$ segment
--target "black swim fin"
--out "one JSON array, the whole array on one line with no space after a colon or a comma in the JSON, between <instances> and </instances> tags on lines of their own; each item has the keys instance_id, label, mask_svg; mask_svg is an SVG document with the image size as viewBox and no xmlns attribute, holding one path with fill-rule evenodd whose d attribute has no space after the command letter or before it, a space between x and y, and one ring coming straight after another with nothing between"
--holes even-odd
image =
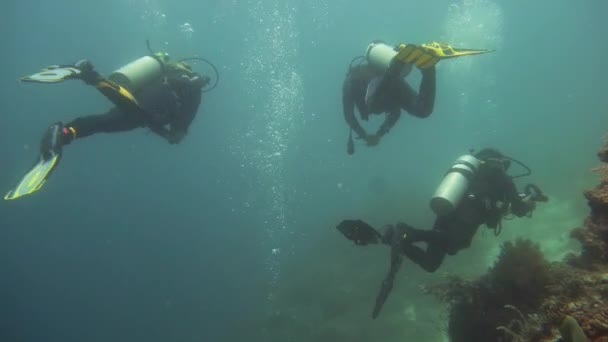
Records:
<instances>
[{"instance_id":1,"label":"black swim fin","mask_svg":"<svg viewBox=\"0 0 608 342\"><path fill-rule=\"evenodd\" d=\"M390 259L390 268L388 273L381 285L381 287L377 296L374 308L372 314L372 318L376 319L393 288L395 277L401 266L403 258L402 248L401 247L405 231L402 226L398 225L395 227L389 227L390 231L387 231L386 238L384 243L390 243L391 248Z\"/></svg>"},{"instance_id":2,"label":"black swim fin","mask_svg":"<svg viewBox=\"0 0 608 342\"><path fill-rule=\"evenodd\" d=\"M381 239L381 234L372 227L372 226L361 220L343 220L336 228L348 239L352 241L357 245L363 246L369 244L374 244L378 243Z\"/></svg>"}]
</instances>

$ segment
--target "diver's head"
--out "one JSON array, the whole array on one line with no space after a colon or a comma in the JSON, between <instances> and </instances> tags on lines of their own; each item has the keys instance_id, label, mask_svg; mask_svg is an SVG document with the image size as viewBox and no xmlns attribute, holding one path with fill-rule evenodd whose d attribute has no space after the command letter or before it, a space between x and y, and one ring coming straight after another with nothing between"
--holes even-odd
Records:
<instances>
[{"instance_id":1,"label":"diver's head","mask_svg":"<svg viewBox=\"0 0 608 342\"><path fill-rule=\"evenodd\" d=\"M171 73L175 73L184 74L191 76L194 73L191 66L187 63L183 61L179 61L174 63L170 63L166 64L167 72Z\"/></svg>"},{"instance_id":2,"label":"diver's head","mask_svg":"<svg viewBox=\"0 0 608 342\"><path fill-rule=\"evenodd\" d=\"M152 53L152 56L162 63L169 63L170 59L170 55L168 53L164 52L155 52L157 53Z\"/></svg>"},{"instance_id":3,"label":"diver's head","mask_svg":"<svg viewBox=\"0 0 608 342\"><path fill-rule=\"evenodd\" d=\"M382 44L387 45L387 43L383 40L379 39L375 39L370 42L370 45Z\"/></svg>"},{"instance_id":4,"label":"diver's head","mask_svg":"<svg viewBox=\"0 0 608 342\"><path fill-rule=\"evenodd\" d=\"M180 61L173 63L168 63L166 66L165 76L168 82L178 89L182 90L185 89L201 89L210 83L210 78L206 76L203 76L193 71L192 66L184 61Z\"/></svg>"},{"instance_id":5,"label":"diver's head","mask_svg":"<svg viewBox=\"0 0 608 342\"><path fill-rule=\"evenodd\" d=\"M510 159L508 158L496 149L490 148L485 148L474 154L474 156L482 162L482 165L486 166L487 169L499 169L505 171L507 171L510 166Z\"/></svg>"}]
</instances>

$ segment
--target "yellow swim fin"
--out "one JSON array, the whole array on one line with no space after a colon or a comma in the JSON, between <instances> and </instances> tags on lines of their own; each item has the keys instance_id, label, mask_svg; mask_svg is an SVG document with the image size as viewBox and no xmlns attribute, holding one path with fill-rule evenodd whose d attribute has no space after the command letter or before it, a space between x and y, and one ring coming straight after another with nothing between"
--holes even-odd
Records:
<instances>
[{"instance_id":1,"label":"yellow swim fin","mask_svg":"<svg viewBox=\"0 0 608 342\"><path fill-rule=\"evenodd\" d=\"M401 44L396 48L397 54L395 58L404 63L412 63L421 69L425 69L433 66L443 59L493 52L495 50L486 50L470 49L454 48L450 45L436 42L431 42L431 43L419 45L411 44Z\"/></svg>"},{"instance_id":2,"label":"yellow swim fin","mask_svg":"<svg viewBox=\"0 0 608 342\"><path fill-rule=\"evenodd\" d=\"M473 49L455 48L447 44L435 42L432 42L427 44L422 44L421 47L434 56L442 59L453 58L462 56L482 54L492 52L496 50L484 49Z\"/></svg>"},{"instance_id":3,"label":"yellow swim fin","mask_svg":"<svg viewBox=\"0 0 608 342\"><path fill-rule=\"evenodd\" d=\"M4 198L6 200L16 199L40 190L52 172L56 167L62 155L51 152L53 154L49 159L45 160L41 156L39 160L22 178L16 187L7 193Z\"/></svg>"},{"instance_id":4,"label":"yellow swim fin","mask_svg":"<svg viewBox=\"0 0 608 342\"><path fill-rule=\"evenodd\" d=\"M25 76L20 78L20 81L26 82L45 83L58 83L70 79L75 78L79 78L81 71L73 66L67 66L54 65L46 67L39 72L31 75Z\"/></svg>"},{"instance_id":5,"label":"yellow swim fin","mask_svg":"<svg viewBox=\"0 0 608 342\"><path fill-rule=\"evenodd\" d=\"M113 81L106 79L101 75L94 71L90 63L82 66L72 65L55 65L49 66L34 74L20 78L23 82L46 83L57 83L72 79L82 79L88 84L93 84L97 89L100 92L113 103L117 106L129 112L143 113L144 111L139 104L133 95L125 88ZM90 66L89 73L93 73L89 81L83 79L84 75L81 67Z\"/></svg>"}]
</instances>

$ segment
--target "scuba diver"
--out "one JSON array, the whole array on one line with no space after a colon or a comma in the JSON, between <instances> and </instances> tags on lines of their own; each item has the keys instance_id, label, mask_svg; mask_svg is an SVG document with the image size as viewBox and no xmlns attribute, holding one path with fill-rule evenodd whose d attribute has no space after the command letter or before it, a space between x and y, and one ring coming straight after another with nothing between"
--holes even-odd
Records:
<instances>
[{"instance_id":1,"label":"scuba diver","mask_svg":"<svg viewBox=\"0 0 608 342\"><path fill-rule=\"evenodd\" d=\"M454 255L459 251L469 247L474 236L480 225L484 224L498 235L502 229L502 219L510 219L513 215L519 217L530 216L536 206L536 202L545 202L549 200L535 184L526 185L522 194L517 191L513 179L531 174L530 169L519 161L504 155L496 149L486 148L474 154L469 154L459 157L448 171L436 191L430 202L431 208L437 216L432 229L428 230L415 228L405 223L399 223L387 226L382 234L362 220L344 220L336 227L342 234L357 245L384 244L391 246L391 261L389 274L383 282L372 317L377 316L392 287L393 281L404 255L428 272L434 272L440 267L446 255ZM513 176L506 174L512 160L528 170L524 174ZM425 250L415 243L426 243Z\"/></svg>"},{"instance_id":2,"label":"scuba diver","mask_svg":"<svg viewBox=\"0 0 608 342\"><path fill-rule=\"evenodd\" d=\"M343 116L350 127L347 149L348 154L354 154L354 144L352 136L352 131L369 146L376 146L382 137L388 133L398 120L403 109L415 117L426 118L433 112L436 89L436 73L435 64L443 59L489 52L492 50L457 49L445 44L435 42L420 45L410 44L401 44L394 48L379 41L375 41L368 46L365 56L355 57L351 62L342 89ZM355 106L358 111L362 120L368 121L369 115L386 113L385 119L375 134L368 134L363 128L355 115ZM414 64L421 70L422 77L418 94L404 79L410 73Z\"/></svg>"},{"instance_id":3,"label":"scuba diver","mask_svg":"<svg viewBox=\"0 0 608 342\"><path fill-rule=\"evenodd\" d=\"M22 78L24 82L55 83L71 79L80 79L88 85L93 85L116 106L102 114L79 117L65 124L57 122L49 126L42 138L40 148L40 156L37 162L21 180L17 186L6 194L5 200L18 198L39 190L61 160L63 147L79 139L103 132L108 133L128 131L145 126L171 144L179 144L186 135L190 125L196 116L203 92L211 91L219 81L219 75L215 66L204 58L192 57L170 62L168 54L153 52L147 42L150 55L142 57L113 72L107 79L97 72L90 61L82 60L72 65L54 66L48 67L36 74ZM189 60L198 60L208 63L216 73L216 80L210 87L210 77L201 75L193 71Z\"/></svg>"}]
</instances>

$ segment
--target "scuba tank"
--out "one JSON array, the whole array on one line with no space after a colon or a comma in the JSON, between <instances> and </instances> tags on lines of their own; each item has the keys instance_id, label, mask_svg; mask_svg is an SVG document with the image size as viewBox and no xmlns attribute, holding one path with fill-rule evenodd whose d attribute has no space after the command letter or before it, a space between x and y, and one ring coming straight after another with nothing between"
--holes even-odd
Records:
<instances>
[{"instance_id":1,"label":"scuba tank","mask_svg":"<svg viewBox=\"0 0 608 342\"><path fill-rule=\"evenodd\" d=\"M136 92L150 82L160 77L164 70L165 64L169 59L168 54L158 53L151 56L145 56L133 61L110 74L109 79L128 89L131 92Z\"/></svg>"},{"instance_id":2,"label":"scuba tank","mask_svg":"<svg viewBox=\"0 0 608 342\"><path fill-rule=\"evenodd\" d=\"M151 82L162 76L165 71L170 70L179 70L187 74L192 74L192 70L186 62L194 60L208 64L213 70L215 74L215 81L212 85L201 89L203 93L213 90L218 84L220 79L220 75L216 66L208 60L201 57L193 57L183 58L174 63L169 63L170 58L168 53L157 52L153 51L150 46L150 42L146 39L146 45L150 55L142 57L120 68L112 73L108 78L126 88L131 92L136 92ZM204 86L209 83L208 80L203 80Z\"/></svg>"},{"instance_id":3,"label":"scuba tank","mask_svg":"<svg viewBox=\"0 0 608 342\"><path fill-rule=\"evenodd\" d=\"M364 58L367 60L368 64L372 66L376 69L390 76L404 78L408 76L412 70L412 63L405 63L401 62L397 63L392 62L396 55L398 54L393 47L379 41L376 41L369 44Z\"/></svg>"},{"instance_id":4,"label":"scuba tank","mask_svg":"<svg viewBox=\"0 0 608 342\"><path fill-rule=\"evenodd\" d=\"M460 157L453 163L435 192L430 202L431 209L438 215L446 215L453 211L458 205L467 191L471 180L475 175L481 163L477 158L472 155L468 154Z\"/></svg>"},{"instance_id":5,"label":"scuba tank","mask_svg":"<svg viewBox=\"0 0 608 342\"><path fill-rule=\"evenodd\" d=\"M365 56L369 64L380 70L385 71L389 68L393 59L397 54L393 47L381 42L376 41L369 44L366 51Z\"/></svg>"}]
</instances>

